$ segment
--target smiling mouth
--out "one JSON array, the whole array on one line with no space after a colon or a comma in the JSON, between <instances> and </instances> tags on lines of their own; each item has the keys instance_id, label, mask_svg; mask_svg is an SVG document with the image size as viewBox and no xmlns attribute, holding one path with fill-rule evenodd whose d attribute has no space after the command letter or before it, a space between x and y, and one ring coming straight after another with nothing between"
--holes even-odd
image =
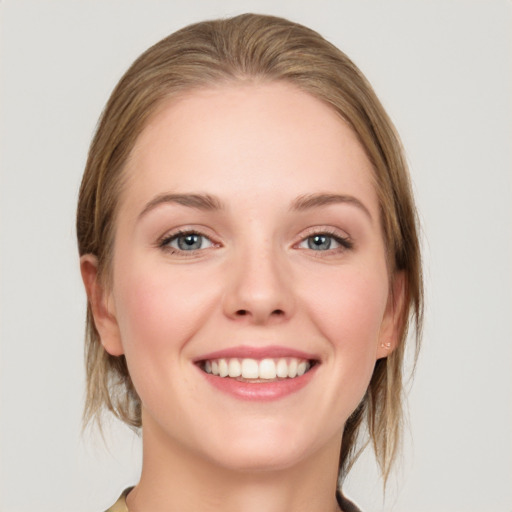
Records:
<instances>
[{"instance_id":1,"label":"smiling mouth","mask_svg":"<svg viewBox=\"0 0 512 512\"><path fill-rule=\"evenodd\" d=\"M251 358L228 358L210 359L198 362L198 366L205 373L224 378L231 378L241 382L258 383L273 382L288 379L294 379L300 377L309 371L318 361L292 357L280 358L265 358L260 360Z\"/></svg>"}]
</instances>

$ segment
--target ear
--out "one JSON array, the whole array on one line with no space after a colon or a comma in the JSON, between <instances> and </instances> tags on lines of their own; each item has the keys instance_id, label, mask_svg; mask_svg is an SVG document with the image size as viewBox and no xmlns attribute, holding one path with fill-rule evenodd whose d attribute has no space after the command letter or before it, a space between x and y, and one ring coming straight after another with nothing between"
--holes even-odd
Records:
<instances>
[{"instance_id":1,"label":"ear","mask_svg":"<svg viewBox=\"0 0 512 512\"><path fill-rule=\"evenodd\" d=\"M390 355L397 347L400 341L400 333L404 318L405 296L405 290L406 282L404 272L397 272L393 277L391 284L389 296L380 330L377 351L377 359L384 358Z\"/></svg>"},{"instance_id":2,"label":"ear","mask_svg":"<svg viewBox=\"0 0 512 512\"><path fill-rule=\"evenodd\" d=\"M118 356L124 353L121 341L120 333L110 292L101 284L98 273L98 265L97 258L91 254L86 254L80 258L80 268L83 281L93 316L95 325L100 337L101 342L106 351L113 356Z\"/></svg>"}]
</instances>

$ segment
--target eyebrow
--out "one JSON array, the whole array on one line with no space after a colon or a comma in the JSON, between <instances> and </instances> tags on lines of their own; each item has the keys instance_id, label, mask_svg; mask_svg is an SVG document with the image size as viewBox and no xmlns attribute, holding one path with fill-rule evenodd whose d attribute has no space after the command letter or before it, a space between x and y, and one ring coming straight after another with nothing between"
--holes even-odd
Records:
<instances>
[{"instance_id":1,"label":"eyebrow","mask_svg":"<svg viewBox=\"0 0 512 512\"><path fill-rule=\"evenodd\" d=\"M223 205L219 199L213 196L206 194L179 194L165 193L157 196L147 203L141 212L138 217L139 219L155 208L163 204L176 204L204 211L211 211L223 209Z\"/></svg>"},{"instance_id":2,"label":"eyebrow","mask_svg":"<svg viewBox=\"0 0 512 512\"><path fill-rule=\"evenodd\" d=\"M349 204L355 206L364 212L372 222L373 221L372 216L369 210L360 200L353 196L338 194L318 193L316 194L310 194L299 196L292 204L292 210L301 211L308 210L308 209L342 203Z\"/></svg>"},{"instance_id":3,"label":"eyebrow","mask_svg":"<svg viewBox=\"0 0 512 512\"><path fill-rule=\"evenodd\" d=\"M214 211L223 209L224 207L221 201L217 197L207 194L187 194L165 193L157 196L147 203L141 212L138 217L140 219L150 211L163 204L176 204L204 211ZM366 206L358 199L354 196L338 194L318 193L312 194L301 195L292 202L291 207L291 211L303 211L314 208L319 207L342 203L354 205L365 213L371 221L373 220L370 212Z\"/></svg>"}]
</instances>

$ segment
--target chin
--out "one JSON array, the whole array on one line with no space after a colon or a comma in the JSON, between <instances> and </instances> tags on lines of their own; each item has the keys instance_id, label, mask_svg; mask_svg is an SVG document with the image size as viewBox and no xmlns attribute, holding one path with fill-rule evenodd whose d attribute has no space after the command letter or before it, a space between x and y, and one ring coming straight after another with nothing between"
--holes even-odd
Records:
<instances>
[{"instance_id":1,"label":"chin","mask_svg":"<svg viewBox=\"0 0 512 512\"><path fill-rule=\"evenodd\" d=\"M279 450L271 451L267 448L266 450L256 449L247 449L240 451L234 451L228 450L229 453L225 453L220 457L215 458L216 464L230 471L245 473L274 472L288 469L299 464L303 458L300 454L291 450Z\"/></svg>"},{"instance_id":2,"label":"chin","mask_svg":"<svg viewBox=\"0 0 512 512\"><path fill-rule=\"evenodd\" d=\"M310 457L318 448L312 438L304 437L303 432L281 426L273 425L273 428L264 428L261 424L259 428L247 429L243 432L229 432L222 438L222 443L216 444L217 448L213 454L212 444L209 445L210 457L216 464L229 470L243 472L259 472L284 470L297 465Z\"/></svg>"}]
</instances>

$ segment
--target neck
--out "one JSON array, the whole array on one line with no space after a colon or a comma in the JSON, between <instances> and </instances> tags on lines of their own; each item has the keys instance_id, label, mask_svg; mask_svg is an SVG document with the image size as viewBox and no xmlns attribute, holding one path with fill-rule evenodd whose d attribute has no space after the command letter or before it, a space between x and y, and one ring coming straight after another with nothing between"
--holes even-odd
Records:
<instances>
[{"instance_id":1,"label":"neck","mask_svg":"<svg viewBox=\"0 0 512 512\"><path fill-rule=\"evenodd\" d=\"M162 442L162 432L145 426L143 441L143 466L140 482L129 495L127 501L130 512L186 512L193 511L254 512L333 512L339 509L335 498L341 437L331 440L324 448L286 468L247 470L240 470L224 467L195 453L180 445L171 441Z\"/></svg>"}]
</instances>

